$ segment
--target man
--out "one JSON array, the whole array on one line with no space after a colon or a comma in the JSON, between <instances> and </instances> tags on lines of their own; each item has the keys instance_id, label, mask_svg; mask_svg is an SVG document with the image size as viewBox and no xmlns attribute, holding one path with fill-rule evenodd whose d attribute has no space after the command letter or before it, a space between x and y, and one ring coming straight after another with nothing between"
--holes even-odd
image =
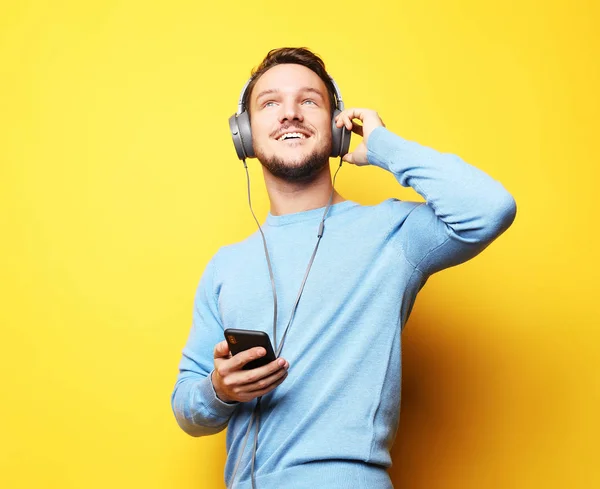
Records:
<instances>
[{"instance_id":1,"label":"man","mask_svg":"<svg viewBox=\"0 0 600 489\"><path fill-rule=\"evenodd\" d=\"M413 187L427 202L412 202L390 199L371 207L349 201L333 190L328 160L331 151L333 91L321 59L306 49L285 48L271 51L253 74L245 102L250 114L253 148L262 165L271 208L263 226L278 297L277 342L289 320L315 244L321 220L331 195L323 237L279 358L263 367L243 371L242 366L265 352L259 347L231 356L222 334L226 328L261 330L273 335L271 281L259 232L238 243L221 248L208 263L196 292L193 324L180 364L180 371L172 397L172 408L180 427L192 436L210 435L228 427L225 479L229 485L238 462L235 487L252 488L252 474L258 488L392 488L386 469L391 464L390 453L399 421L401 373L401 334L417 295L431 274L474 258L511 225L516 215L516 202L500 183L455 155L440 152L401 138L386 128L375 110L353 108L343 110L335 119L336 127L344 126L363 139L353 152L342 156L344 161L357 165L374 165L392 173L401 185ZM244 439L259 397L260 424L256 452L250 442L244 451Z\"/></svg>"}]
</instances>

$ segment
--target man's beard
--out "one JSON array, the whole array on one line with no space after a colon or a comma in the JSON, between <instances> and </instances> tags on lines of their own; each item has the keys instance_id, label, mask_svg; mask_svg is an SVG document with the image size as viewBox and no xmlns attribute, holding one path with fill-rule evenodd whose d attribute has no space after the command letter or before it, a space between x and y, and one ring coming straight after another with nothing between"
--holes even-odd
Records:
<instances>
[{"instance_id":1,"label":"man's beard","mask_svg":"<svg viewBox=\"0 0 600 489\"><path fill-rule=\"evenodd\" d=\"M316 177L329 162L330 148L326 148L318 149L306 157L300 163L296 162L286 164L284 159L274 155L270 157L265 156L260 149L256 148L255 152L257 158L266 169L274 176L290 183L303 182L309 182L315 179Z\"/></svg>"}]
</instances>

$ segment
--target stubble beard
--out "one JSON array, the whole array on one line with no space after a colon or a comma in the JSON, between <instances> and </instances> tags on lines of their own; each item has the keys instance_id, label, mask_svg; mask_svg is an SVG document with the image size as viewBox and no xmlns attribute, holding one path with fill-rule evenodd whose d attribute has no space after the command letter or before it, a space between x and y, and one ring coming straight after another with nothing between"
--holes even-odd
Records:
<instances>
[{"instance_id":1,"label":"stubble beard","mask_svg":"<svg viewBox=\"0 0 600 489\"><path fill-rule=\"evenodd\" d=\"M276 155L266 156L259 147L254 150L257 158L261 163L272 175L289 183L299 183L297 182L307 183L313 181L320 173L329 162L330 148L322 147L305 156L303 161L291 163Z\"/></svg>"}]
</instances>

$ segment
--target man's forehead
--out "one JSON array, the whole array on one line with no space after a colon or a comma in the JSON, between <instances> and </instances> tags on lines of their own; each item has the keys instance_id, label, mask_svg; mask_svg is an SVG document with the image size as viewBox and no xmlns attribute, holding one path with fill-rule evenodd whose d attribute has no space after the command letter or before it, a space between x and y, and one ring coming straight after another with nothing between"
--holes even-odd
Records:
<instances>
[{"instance_id":1,"label":"man's forehead","mask_svg":"<svg viewBox=\"0 0 600 489\"><path fill-rule=\"evenodd\" d=\"M287 94L292 93L311 91L324 97L327 91L325 84L315 72L304 66L292 64L283 64L275 66L264 73L257 81L253 91L252 98L257 99L261 96L268 93L272 94L279 93Z\"/></svg>"}]
</instances>

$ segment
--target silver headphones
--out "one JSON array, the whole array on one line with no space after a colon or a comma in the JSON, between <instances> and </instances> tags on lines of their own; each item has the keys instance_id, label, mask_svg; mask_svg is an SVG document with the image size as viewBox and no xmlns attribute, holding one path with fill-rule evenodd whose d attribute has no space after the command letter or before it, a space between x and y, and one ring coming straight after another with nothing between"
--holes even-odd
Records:
<instances>
[{"instance_id":1,"label":"silver headphones","mask_svg":"<svg viewBox=\"0 0 600 489\"><path fill-rule=\"evenodd\" d=\"M247 88L252 79L251 77L246 83L243 88L240 95L237 112L229 118L229 124L232 137L238 158L242 160L255 157L254 149L252 145L252 136L249 113L244 105L244 99ZM346 129L345 125L338 127L335 122L335 117L344 110L344 106L339 88L333 78L328 75L334 87L336 103L336 107L333 113L332 122L332 150L330 156L335 157L343 156L348 153L350 142L351 132Z\"/></svg>"}]
</instances>

